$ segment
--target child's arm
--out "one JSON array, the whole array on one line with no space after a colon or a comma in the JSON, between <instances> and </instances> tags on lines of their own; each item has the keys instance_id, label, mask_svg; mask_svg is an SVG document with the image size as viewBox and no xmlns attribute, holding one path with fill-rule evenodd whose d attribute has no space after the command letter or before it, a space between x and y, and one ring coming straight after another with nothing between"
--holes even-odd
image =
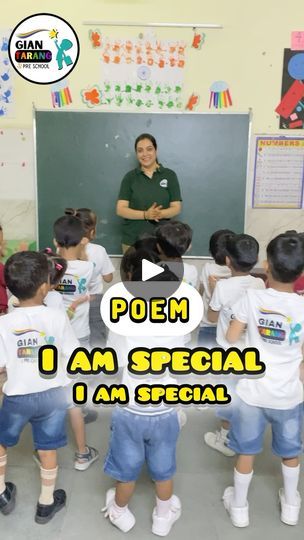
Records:
<instances>
[{"instance_id":1,"label":"child's arm","mask_svg":"<svg viewBox=\"0 0 304 540\"><path fill-rule=\"evenodd\" d=\"M110 283L113 279L113 273L110 273L102 276L104 282L105 281L106 283Z\"/></svg>"},{"instance_id":2,"label":"child's arm","mask_svg":"<svg viewBox=\"0 0 304 540\"><path fill-rule=\"evenodd\" d=\"M66 311L69 318L70 319L72 319L78 306L83 303L90 301L91 298L89 294L85 295L84 295L73 301L68 307Z\"/></svg>"},{"instance_id":3,"label":"child's arm","mask_svg":"<svg viewBox=\"0 0 304 540\"><path fill-rule=\"evenodd\" d=\"M216 323L218 322L219 314L221 312L213 310L209 307L208 309L207 316L208 321L212 323Z\"/></svg>"},{"instance_id":4,"label":"child's arm","mask_svg":"<svg viewBox=\"0 0 304 540\"><path fill-rule=\"evenodd\" d=\"M235 319L230 322L230 325L227 331L226 336L227 341L232 344L238 341L245 329L246 325L247 324L242 322Z\"/></svg>"}]
</instances>

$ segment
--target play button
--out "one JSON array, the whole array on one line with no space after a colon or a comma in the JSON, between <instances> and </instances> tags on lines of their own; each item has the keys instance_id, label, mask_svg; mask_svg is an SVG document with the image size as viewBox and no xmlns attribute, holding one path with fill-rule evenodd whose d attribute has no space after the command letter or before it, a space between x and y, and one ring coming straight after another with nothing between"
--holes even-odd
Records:
<instances>
[{"instance_id":1,"label":"play button","mask_svg":"<svg viewBox=\"0 0 304 540\"><path fill-rule=\"evenodd\" d=\"M151 262L146 259L142 259L142 281L146 281L164 272L164 268L155 264Z\"/></svg>"},{"instance_id":2,"label":"play button","mask_svg":"<svg viewBox=\"0 0 304 540\"><path fill-rule=\"evenodd\" d=\"M135 297L145 298L148 302L152 298L168 298L173 295L180 285L183 280L184 270L183 262L181 257L176 257L172 260L162 260L159 254L154 251L146 239L145 243L141 243L139 247L136 244L130 247L123 257L121 262L120 269L121 280L128 291Z\"/></svg>"}]
</instances>

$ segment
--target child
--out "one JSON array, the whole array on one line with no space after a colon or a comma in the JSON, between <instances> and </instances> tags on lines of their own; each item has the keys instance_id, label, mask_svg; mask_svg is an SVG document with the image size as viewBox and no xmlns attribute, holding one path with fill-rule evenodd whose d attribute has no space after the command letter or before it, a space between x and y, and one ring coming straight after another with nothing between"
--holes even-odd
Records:
<instances>
[{"instance_id":1,"label":"child","mask_svg":"<svg viewBox=\"0 0 304 540\"><path fill-rule=\"evenodd\" d=\"M226 350L231 346L226 339L226 333L233 317L232 305L244 294L247 289L264 289L265 285L261 278L253 277L249 273L257 262L258 258L259 246L257 241L251 236L244 234L238 235L234 235L226 239L226 264L231 272L231 277L217 281L208 309L208 320L213 323L217 323L216 341L218 346ZM221 429L218 431L205 433L204 440L207 445L229 457L236 453L227 446L229 427L229 422L231 417L233 404L229 406L217 409L217 414L222 420ZM228 385L232 399L233 399L235 379L226 377L224 381ZM234 346L241 350L245 347L245 332Z\"/></svg>"},{"instance_id":2,"label":"child","mask_svg":"<svg viewBox=\"0 0 304 540\"><path fill-rule=\"evenodd\" d=\"M93 262L80 260L83 253L84 246L88 243L83 226L80 220L74 216L64 216L56 220L54 227L54 242L57 248L59 255L67 260L67 269L66 273L62 278L56 290L62 294L63 301L66 309L75 301L86 295L87 301L79 305L71 322L75 334L79 341L81 346L89 349L90 345L89 314L89 297L88 293L90 282L92 282L93 272Z\"/></svg>"},{"instance_id":3,"label":"child","mask_svg":"<svg viewBox=\"0 0 304 540\"><path fill-rule=\"evenodd\" d=\"M40 461L41 489L35 517L36 523L45 524L65 505L66 495L64 490L54 490L57 473L57 454L56 449L66 445L65 421L66 413L66 400L63 385L69 383L62 360L67 361L78 343L69 323L64 314L43 305L43 301L49 289L48 280L49 269L47 259L42 253L28 252L20 252L10 257L5 266L5 279L9 290L19 299L19 308L2 317L0 328L0 366L7 369L7 380L3 389L5 395L0 413L0 510L5 515L9 514L15 507L16 486L9 482L5 483L5 478L7 459L7 447L15 446L24 427L29 422L32 426L34 445L38 450ZM59 360L57 373L51 378L41 377L38 368L38 353L40 346L51 344L57 347Z\"/></svg>"},{"instance_id":4,"label":"child","mask_svg":"<svg viewBox=\"0 0 304 540\"><path fill-rule=\"evenodd\" d=\"M89 315L90 337L91 347L97 347L104 346L106 341L107 334L106 327L101 317L100 310L100 305L102 298L103 285L102 280L107 283L111 283L113 276L114 268L108 255L104 247L98 244L92 243L96 236L97 218L96 214L91 210L86 208L74 209L66 208L65 215L73 215L80 219L84 228L86 237L89 241L85 246L85 255L87 260L92 262L94 266L93 278L94 280L94 286L90 285L89 291L92 296L90 303Z\"/></svg>"},{"instance_id":5,"label":"child","mask_svg":"<svg viewBox=\"0 0 304 540\"><path fill-rule=\"evenodd\" d=\"M160 252L161 260L166 261L170 268L174 273L174 266L170 264L176 261L180 261L180 259L191 247L192 236L193 232L189 225L176 221L171 220L157 227L155 231L157 246ZM184 273L183 280L190 285L196 288L198 279L198 274L195 266L184 262L183 267Z\"/></svg>"},{"instance_id":6,"label":"child","mask_svg":"<svg viewBox=\"0 0 304 540\"><path fill-rule=\"evenodd\" d=\"M0 261L0 315L4 315L7 311L8 305L8 300L5 281L4 276L4 266ZM4 255L4 247L3 230L0 224L0 260Z\"/></svg>"},{"instance_id":7,"label":"child","mask_svg":"<svg viewBox=\"0 0 304 540\"><path fill-rule=\"evenodd\" d=\"M204 306L204 313L199 331L198 340L199 345L208 348L216 347L216 323L211 323L208 319L207 315L210 301L215 284L220 278L226 278L231 276L231 271L226 265L226 256L225 245L228 238L235 234L230 230L225 229L214 232L210 238L209 245L209 251L215 262L208 262L204 264L201 275L200 282L200 292L202 295Z\"/></svg>"},{"instance_id":8,"label":"child","mask_svg":"<svg viewBox=\"0 0 304 540\"><path fill-rule=\"evenodd\" d=\"M227 487L223 496L224 505L230 516L232 523L239 528L249 525L249 510L247 495L253 472L254 456L262 451L264 434L267 424L271 424L273 453L282 458L283 489L278 490L281 509L281 521L289 525L294 525L298 523L301 501L297 488L300 469L298 456L302 453L301 435L303 408L303 386L299 378L299 367L303 359L304 323L304 299L293 292L293 283L302 273L304 266L304 242L296 235L281 234L272 240L267 247L267 256L266 271L270 288L263 290L248 290L233 308L235 319L231 324L226 335L227 341L232 344L236 343L247 324L247 341L250 346L259 349L260 359L266 366L265 374L261 378L243 379L239 381L236 391L239 398L239 403L233 414L231 430L229 436L229 446L239 455L234 473L234 487Z\"/></svg>"},{"instance_id":9,"label":"child","mask_svg":"<svg viewBox=\"0 0 304 540\"><path fill-rule=\"evenodd\" d=\"M124 366L122 380L129 388L130 402L125 408L117 407L113 413L112 422L112 432L109 449L104 468L105 472L116 479L116 489L109 489L106 495L105 517L109 517L112 524L124 532L128 532L135 524L135 517L129 509L128 504L135 488L135 484L145 461L151 476L155 483L156 497L156 506L153 511L152 520L152 533L161 536L166 536L170 531L174 522L181 516L181 504L179 498L173 494L173 478L176 468L175 457L176 445L180 429L176 409L162 404L158 406L139 406L133 399L135 387L142 383L152 384L156 382L162 384L168 384L176 381L166 372L159 377L148 376L143 380L137 378L130 373L126 367L129 350L141 345L153 347L159 346L171 348L185 345L183 336L165 337L160 338L149 336L125 338L118 353L120 364ZM141 273L142 257L150 259L148 253L141 249L136 254L132 248L124 255L122 264L126 276L137 282ZM164 271L152 280L176 280L176 276L166 267Z\"/></svg>"}]
</instances>

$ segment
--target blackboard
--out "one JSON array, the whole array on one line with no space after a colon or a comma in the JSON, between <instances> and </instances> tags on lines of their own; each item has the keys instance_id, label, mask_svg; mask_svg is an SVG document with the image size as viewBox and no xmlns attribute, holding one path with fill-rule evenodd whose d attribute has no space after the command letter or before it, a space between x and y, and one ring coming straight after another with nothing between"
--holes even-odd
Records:
<instances>
[{"instance_id":1,"label":"blackboard","mask_svg":"<svg viewBox=\"0 0 304 540\"><path fill-rule=\"evenodd\" d=\"M192 249L188 254L195 256L207 256L209 236L217 229L227 228L243 233L245 204L247 157L250 118L248 113L212 113L208 114L184 113L179 114L98 112L94 111L41 111L35 110L35 119L37 174L38 232L40 249L51 244L52 238L52 227L55 219L61 216L65 207L90 207L97 213L99 220L97 239L107 250L109 254L121 254L121 219L115 215L115 206L122 176L137 165L134 150L134 140L141 132L148 132L154 135L158 144L158 160L166 167L173 169L179 178L183 201L183 212L177 219L187 222L194 230Z\"/></svg>"}]
</instances>

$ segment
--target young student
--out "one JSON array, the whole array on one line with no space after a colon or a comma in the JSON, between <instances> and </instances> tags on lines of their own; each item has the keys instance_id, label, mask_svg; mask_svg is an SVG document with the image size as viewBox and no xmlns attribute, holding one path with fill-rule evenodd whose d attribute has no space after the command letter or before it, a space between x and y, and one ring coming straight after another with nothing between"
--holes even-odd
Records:
<instances>
[{"instance_id":1,"label":"young student","mask_svg":"<svg viewBox=\"0 0 304 540\"><path fill-rule=\"evenodd\" d=\"M299 378L299 367L303 359L304 323L304 299L293 292L293 283L302 273L304 266L304 247L302 239L296 235L281 234L269 242L267 249L266 271L270 288L263 290L249 289L233 307L235 317L226 333L227 341L234 346L247 324L247 344L258 349L261 361L266 365L266 371L261 378L250 378L239 380L236 391L239 398L239 403L233 414L231 429L229 435L229 445L238 455L234 475L234 487L229 487L224 491L223 502L233 524L238 527L246 527L249 523L249 510L247 495L253 472L254 456L262 451L264 432L269 422L272 429L272 452L282 458L283 489L278 490L281 509L281 521L289 525L297 525L302 500L297 490L300 469L299 456L302 452L301 436L303 409L303 386Z\"/></svg>"},{"instance_id":2,"label":"young student","mask_svg":"<svg viewBox=\"0 0 304 540\"><path fill-rule=\"evenodd\" d=\"M7 311L8 305L8 300L5 280L4 277L4 266L0 261L0 315L4 315ZM0 260L4 255L4 245L3 230L1 224L0 226Z\"/></svg>"},{"instance_id":3,"label":"young student","mask_svg":"<svg viewBox=\"0 0 304 540\"><path fill-rule=\"evenodd\" d=\"M214 261L205 263L202 269L200 280L200 292L202 295L204 307L204 312L199 331L198 340L199 345L208 348L216 347L216 323L211 323L208 319L207 315L210 301L217 280L230 277L231 273L230 269L226 266L226 257L225 244L228 238L235 234L235 233L227 229L222 229L213 233L209 241L209 251L214 260Z\"/></svg>"},{"instance_id":4,"label":"young student","mask_svg":"<svg viewBox=\"0 0 304 540\"><path fill-rule=\"evenodd\" d=\"M54 241L59 255L67 260L67 269L56 290L62 294L63 302L67 310L73 302L85 296L87 297L87 301L80 304L77 308L74 316L71 320L72 327L78 340L83 347L89 349L90 345L89 312L89 287L93 282L93 263L89 261L80 260L82 256L84 247L88 242L83 225L77 217L68 215L57 219L54 225Z\"/></svg>"},{"instance_id":5,"label":"young student","mask_svg":"<svg viewBox=\"0 0 304 540\"><path fill-rule=\"evenodd\" d=\"M65 364L78 343L67 319L63 313L44 306L43 302L48 290L49 269L45 254L27 251L14 254L5 264L5 279L10 292L18 298L19 308L1 318L0 333L0 367L5 367L7 372L7 380L3 387L4 398L0 413L0 510L5 516L15 508L16 486L10 482L5 482L7 459L7 447L15 446L25 425L30 423L32 427L34 445L38 450L40 461L41 491L36 509L35 522L42 524L46 523L65 505L66 495L63 489L54 490L57 474L57 449L66 445L65 419L66 415L66 398L63 386L69 382L65 369ZM38 352L40 347L49 344L56 346L59 360L56 374L51 378L41 377L38 367Z\"/></svg>"},{"instance_id":6,"label":"young student","mask_svg":"<svg viewBox=\"0 0 304 540\"><path fill-rule=\"evenodd\" d=\"M104 247L98 244L91 242L96 238L97 218L96 214L90 209L86 208L72 209L68 207L65 211L65 215L73 215L80 219L84 228L86 237L89 241L85 246L84 252L86 260L91 261L94 266L93 277L94 281L94 285L90 285L89 290L91 297L89 312L90 342L92 347L97 347L104 346L106 342L107 332L106 326L102 320L100 312L100 305L102 298L103 286L103 282L110 283L113 278L114 267Z\"/></svg>"},{"instance_id":7,"label":"young student","mask_svg":"<svg viewBox=\"0 0 304 540\"><path fill-rule=\"evenodd\" d=\"M226 333L233 318L233 314L232 305L249 289L265 289L265 284L261 278L254 277L249 274L252 269L256 264L258 260L259 244L253 237L246 234L232 235L226 239L226 264L231 272L231 277L226 279L217 280L210 302L207 315L209 321L213 323L217 323L216 340L218 346L226 350L231 346L226 339ZM235 456L234 451L227 446L230 421L233 409L233 402L228 407L221 407L216 410L217 415L221 420L221 426L220 430L205 433L204 440L207 445L227 456ZM228 387L233 401L235 396L234 388L236 379L232 376L223 381ZM245 333L242 334L234 346L241 350L245 347Z\"/></svg>"},{"instance_id":8,"label":"young student","mask_svg":"<svg viewBox=\"0 0 304 540\"><path fill-rule=\"evenodd\" d=\"M68 383L65 387L68 405L69 417L77 449L75 453L74 462L74 469L84 471L99 458L99 452L94 448L87 445L85 429L86 417L84 417L81 408L75 406L72 399L72 387L71 382L68 378ZM80 298L68 307L67 313L63 302L61 294L55 290L65 273L67 268L67 261L55 253L54 254L50 248L46 248L43 252L46 256L48 262L49 276L49 289L43 301L43 305L61 311L66 317L70 309L70 319L72 318L77 307L77 303L82 303L84 299ZM9 306L9 313L20 307L20 302L15 296L11 296ZM36 448L32 458L40 465L39 455ZM79 344L78 341L75 341L78 348Z\"/></svg>"},{"instance_id":9,"label":"young student","mask_svg":"<svg viewBox=\"0 0 304 540\"><path fill-rule=\"evenodd\" d=\"M153 376L138 379L129 372L126 366L129 350L139 346L152 347L160 346L171 348L185 345L183 336L165 337L140 336L140 337L125 338L118 351L118 358L121 366L123 366L122 383L129 387L130 403L125 408L117 407L113 413L111 429L112 433L108 453L105 461L104 472L116 480L116 488L108 490L106 497L106 504L103 510L113 525L127 533L135 524L135 517L127 506L131 498L142 466L146 462L151 477L155 483L156 497L156 504L152 516L152 533L161 536L166 536L170 531L174 522L181 516L181 503L178 497L173 494L173 478L176 468L175 454L177 441L180 430L177 411L173 408L164 404L157 406L140 406L134 400L135 387L139 384L169 384L175 382L167 371L159 377ZM135 251L131 249L124 255L123 266L126 276L135 281L140 279L142 259L149 259L149 254L144 250ZM167 281L176 280L176 276L166 267L164 272L153 278L154 281Z\"/></svg>"},{"instance_id":10,"label":"young student","mask_svg":"<svg viewBox=\"0 0 304 540\"><path fill-rule=\"evenodd\" d=\"M171 220L157 227L155 231L157 246L160 253L161 260L166 262L174 273L174 262L179 261L182 256L191 248L191 244L193 232L189 225L177 221ZM183 269L184 271L183 280L190 285L196 288L198 279L198 273L196 267L193 265L183 262Z\"/></svg>"}]
</instances>

